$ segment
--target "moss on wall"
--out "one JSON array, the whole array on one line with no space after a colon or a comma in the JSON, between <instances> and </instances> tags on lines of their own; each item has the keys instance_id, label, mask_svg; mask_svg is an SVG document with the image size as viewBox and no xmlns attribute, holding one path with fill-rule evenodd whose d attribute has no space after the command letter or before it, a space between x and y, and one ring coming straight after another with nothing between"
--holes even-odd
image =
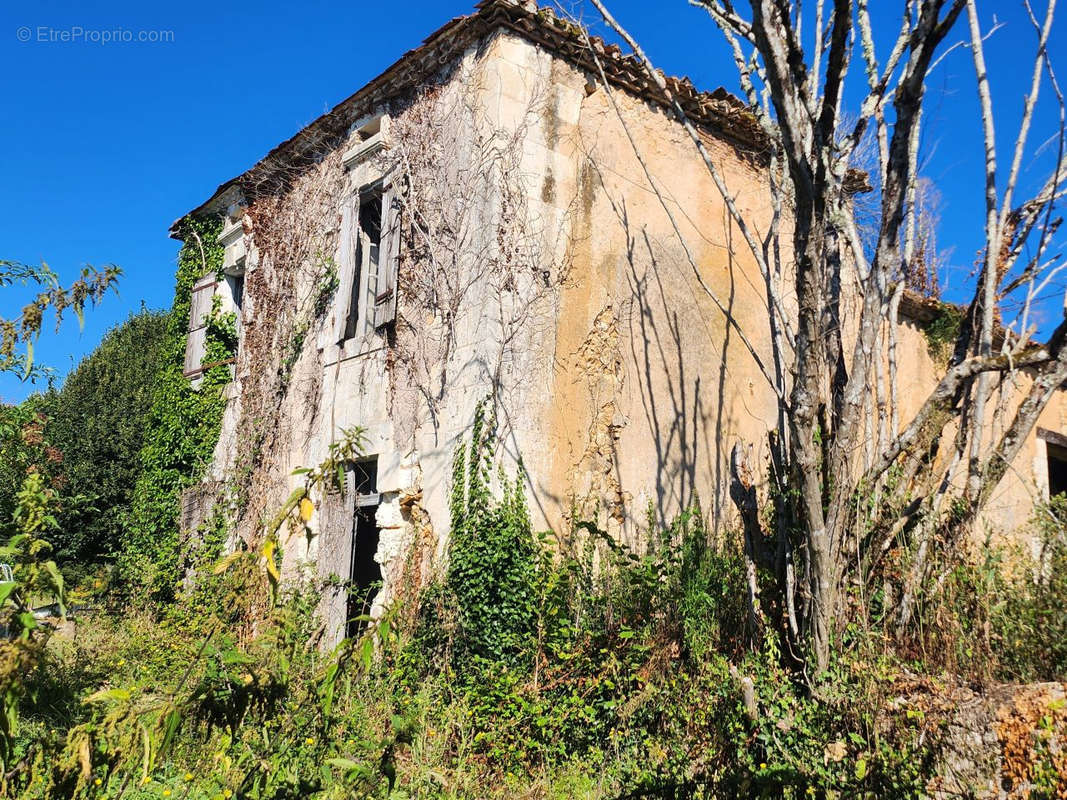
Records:
<instances>
[{"instance_id":1,"label":"moss on wall","mask_svg":"<svg viewBox=\"0 0 1067 800\"><path fill-rule=\"evenodd\" d=\"M959 333L964 314L963 310L956 305L942 302L937 304L937 309L935 317L921 327L927 342L927 348L931 357L939 363L945 363L950 357Z\"/></svg>"}]
</instances>

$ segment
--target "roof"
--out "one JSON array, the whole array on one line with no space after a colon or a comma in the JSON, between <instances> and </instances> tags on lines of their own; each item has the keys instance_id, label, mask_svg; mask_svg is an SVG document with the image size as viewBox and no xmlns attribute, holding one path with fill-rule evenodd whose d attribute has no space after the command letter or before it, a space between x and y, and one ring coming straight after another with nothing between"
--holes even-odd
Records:
<instances>
[{"instance_id":1,"label":"roof","mask_svg":"<svg viewBox=\"0 0 1067 800\"><path fill-rule=\"evenodd\" d=\"M352 124L362 115L436 74L473 44L498 29L508 30L597 75L601 66L611 84L665 108L668 102L634 56L624 54L617 45L610 44L528 0L480 0L472 14L452 19L369 83L274 149L244 173L221 184L207 200L188 214L204 214L219 197L235 186L246 190L268 180L282 170L313 162L324 144L337 144L346 137ZM687 77L666 77L667 86L692 122L757 153L766 151L766 137L744 103L722 87L710 92L699 91ZM171 226L170 235L178 237L179 219Z\"/></svg>"}]
</instances>

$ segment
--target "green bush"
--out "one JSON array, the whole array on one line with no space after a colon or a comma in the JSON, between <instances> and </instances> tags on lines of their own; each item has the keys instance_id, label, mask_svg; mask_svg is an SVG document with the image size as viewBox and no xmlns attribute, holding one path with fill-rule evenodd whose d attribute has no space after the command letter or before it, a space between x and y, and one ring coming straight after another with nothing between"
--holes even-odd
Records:
<instances>
[{"instance_id":1,"label":"green bush","mask_svg":"<svg viewBox=\"0 0 1067 800\"><path fill-rule=\"evenodd\" d=\"M1037 509L1033 523L1033 529L1040 547L1039 561L1031 568L1024 568L1008 578L1009 590L1001 594L1002 602L997 606L994 623L997 635L1003 646L1001 657L1004 677L1021 681L1067 681L1067 496L1058 495L1047 505Z\"/></svg>"},{"instance_id":2,"label":"green bush","mask_svg":"<svg viewBox=\"0 0 1067 800\"><path fill-rule=\"evenodd\" d=\"M513 665L524 663L530 654L527 646L533 631L536 564L534 542L520 477L511 482L500 474L501 498L497 499L493 491L493 419L485 415L486 403L480 403L476 412L469 449L461 444L454 459L452 492L450 506L452 520L448 569L446 585L456 600L458 623L455 657L462 660L476 658Z\"/></svg>"},{"instance_id":3,"label":"green bush","mask_svg":"<svg viewBox=\"0 0 1067 800\"><path fill-rule=\"evenodd\" d=\"M49 390L34 406L47 417L46 434L49 444L57 449L62 456L63 497L82 498L81 502L65 502L53 543L60 561L90 562L112 557L120 545L122 525L140 468L140 451L152 397L159 356L167 325L166 313L141 311L107 333L99 346L70 373L60 390Z\"/></svg>"},{"instance_id":4,"label":"green bush","mask_svg":"<svg viewBox=\"0 0 1067 800\"><path fill-rule=\"evenodd\" d=\"M168 316L166 336L160 348L159 365L139 459L139 474L133 492L130 512L123 520L121 569L127 581L160 601L172 597L183 569L177 522L181 492L198 482L214 451L226 403L224 388L230 381L230 368L221 363L235 354L236 336L234 315L213 314L209 321L204 363L217 365L205 370L198 387L193 387L183 373L192 287L198 278L212 271L221 272L223 252L216 239L222 223L216 218L203 220L187 218L180 225L186 242L179 254L174 304Z\"/></svg>"},{"instance_id":5,"label":"green bush","mask_svg":"<svg viewBox=\"0 0 1067 800\"><path fill-rule=\"evenodd\" d=\"M21 760L6 788L15 797L255 798L444 797L910 798L923 796L938 758L936 709L909 689L915 679L876 632L853 625L837 644L830 669L815 686L791 670L780 649L785 638L769 624L754 638L748 629L744 559L734 535L709 530L698 507L688 510L665 528L650 526L647 551L632 552L589 523L578 523L562 542L532 533L520 480L507 479L493 466L493 420L480 410L469 443L457 454L452 496L453 530L446 573L423 593L412 630L396 626L406 615L393 608L359 640L346 640L330 653L319 647L315 590L302 586L277 604L262 553L239 552L215 566L205 561L182 594L153 617L141 611L95 618L87 635L52 643L27 686L16 753ZM977 615L958 644L986 629L1003 637L1002 620L1022 620L1019 665L1045 669L1061 658L1057 644L1038 647L1038 625L1048 625L1062 591L1050 570L1022 585L1005 576L1003 602L967 607L961 597L974 576L963 570L943 581L942 609ZM1051 558L1062 558L1060 515L1045 520ZM267 617L250 618L247 608L270 606Z\"/></svg>"}]
</instances>

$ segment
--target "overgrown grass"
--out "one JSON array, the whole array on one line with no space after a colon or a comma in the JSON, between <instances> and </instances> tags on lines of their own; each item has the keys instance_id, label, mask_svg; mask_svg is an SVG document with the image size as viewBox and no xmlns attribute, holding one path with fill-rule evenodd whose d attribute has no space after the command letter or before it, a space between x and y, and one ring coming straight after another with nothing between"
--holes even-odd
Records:
<instances>
[{"instance_id":1,"label":"overgrown grass","mask_svg":"<svg viewBox=\"0 0 1067 800\"><path fill-rule=\"evenodd\" d=\"M744 564L736 536L707 529L698 507L652 533L646 553L631 552L588 523L576 524L569 539L555 542L532 532L519 485L492 470L492 420L480 418L473 441L456 459L450 567L417 598L417 608L393 609L365 636L328 651L321 647L316 588L293 578L289 595L279 598L261 552L226 558L224 571L206 564L175 602L156 608L103 610L80 619L75 636L54 636L23 688L22 723L4 781L8 796L23 798L547 798L920 797L936 769L942 721L913 689L919 681L936 693L932 679L917 673L971 660L973 669L1004 677L1062 677L1064 668L1064 509L1059 501L1038 520L1047 553L1040 574L1006 572L991 560L959 565L924 596L920 654L903 661L882 630L849 626L827 674L813 682L784 668L779 635L769 627L753 629L747 614ZM246 609L265 606L270 614L253 620Z\"/></svg>"},{"instance_id":2,"label":"overgrown grass","mask_svg":"<svg viewBox=\"0 0 1067 800\"><path fill-rule=\"evenodd\" d=\"M1020 532L1032 537L1034 548L1029 547L1025 536L1010 546L987 541L973 548L967 556L931 568L920 599L923 609L910 639L927 669L942 669L980 683L1064 680L1067 675L1067 496L1059 495L1047 505L1036 508L1029 529Z\"/></svg>"},{"instance_id":3,"label":"overgrown grass","mask_svg":"<svg viewBox=\"0 0 1067 800\"><path fill-rule=\"evenodd\" d=\"M533 637L523 666L474 654L455 658L456 619L422 619L421 637L379 628L377 656L355 641L330 654L316 647L312 599L292 595L253 636L242 635L220 602L206 608L202 602L227 586L262 587L249 558L243 576L224 576L197 598L173 606L158 620L142 613L86 619L74 640L54 639L31 684L20 751L29 764L11 785L21 797L554 797L660 797L807 796L835 786L875 796L905 796L917 788L923 761L916 722L905 723L876 744L869 736L879 706L869 672L850 674L844 661L827 697L815 703L780 666L769 637L761 650L732 661L721 654L736 631L720 626L736 612L702 587L693 597L684 574L724 576L722 597L733 598L740 589L734 554L695 544L707 536L695 513L674 526L698 561L615 553L592 595L577 589L592 577L567 560L555 561L537 577L553 599L539 606L534 624L546 629L539 648ZM742 703L741 678L753 680L759 713L751 718ZM438 588L424 600L440 610L447 588ZM688 617L662 610L688 607L696 612Z\"/></svg>"}]
</instances>

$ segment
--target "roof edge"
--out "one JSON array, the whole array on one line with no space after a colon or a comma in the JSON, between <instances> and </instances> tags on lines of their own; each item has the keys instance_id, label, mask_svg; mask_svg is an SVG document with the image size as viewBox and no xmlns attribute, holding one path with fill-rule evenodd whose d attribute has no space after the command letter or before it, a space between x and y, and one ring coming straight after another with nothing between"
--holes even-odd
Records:
<instances>
[{"instance_id":1,"label":"roof edge","mask_svg":"<svg viewBox=\"0 0 1067 800\"><path fill-rule=\"evenodd\" d=\"M506 29L544 48L582 69L598 74L601 66L610 83L636 96L669 109L669 103L634 56L624 54L619 47L590 34L581 27L528 0L480 0L472 14L451 19L364 86L274 148L245 172L219 185L208 199L172 223L168 232L172 238L180 238L179 224L187 216L205 214L222 194L233 187L262 180L307 152L301 149L311 143L346 135L353 120L370 105L387 101L456 58L473 43L498 30ZM698 91L689 78L665 77L672 95L693 122L746 149L765 153L768 141L755 118L742 101L722 87L710 92Z\"/></svg>"}]
</instances>

